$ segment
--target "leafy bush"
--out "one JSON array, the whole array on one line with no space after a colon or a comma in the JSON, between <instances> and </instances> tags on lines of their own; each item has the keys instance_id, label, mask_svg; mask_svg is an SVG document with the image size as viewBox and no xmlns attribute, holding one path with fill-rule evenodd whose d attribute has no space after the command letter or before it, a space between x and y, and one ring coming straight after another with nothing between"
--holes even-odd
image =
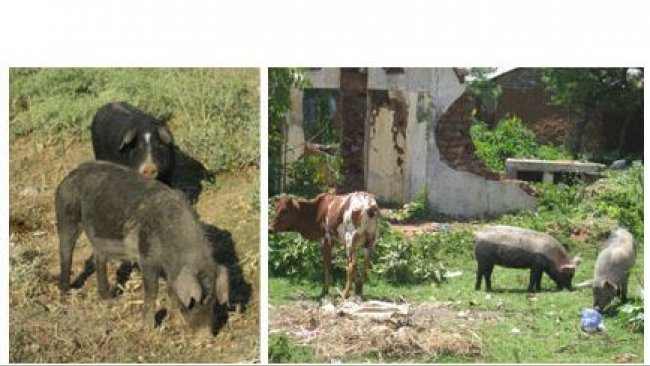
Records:
<instances>
[{"instance_id":1,"label":"leafy bush","mask_svg":"<svg viewBox=\"0 0 650 366\"><path fill-rule=\"evenodd\" d=\"M603 216L607 216L620 222L620 224L632 232L638 240L643 240L643 214L644 210L643 195L643 164L637 163L632 167L623 171L608 171L608 178L600 180L584 189L583 195L585 209L594 211Z\"/></svg>"},{"instance_id":2,"label":"leafy bush","mask_svg":"<svg viewBox=\"0 0 650 366\"><path fill-rule=\"evenodd\" d=\"M55 139L63 133L77 134L87 139L92 118L99 107L108 102L121 100L126 101L163 120L168 121L179 147L214 171L232 170L251 165L259 165L259 75L256 69L193 69L77 68L17 69L10 69L10 138L14 139L29 134L37 138Z\"/></svg>"},{"instance_id":3,"label":"leafy bush","mask_svg":"<svg viewBox=\"0 0 650 366\"><path fill-rule=\"evenodd\" d=\"M281 333L279 334L272 334L269 338L269 361L272 363L302 363L317 362L312 348L306 346L298 345L289 338L286 333Z\"/></svg>"},{"instance_id":4,"label":"leafy bush","mask_svg":"<svg viewBox=\"0 0 650 366\"><path fill-rule=\"evenodd\" d=\"M426 189L422 188L417 195L415 201L406 203L397 210L389 210L385 217L390 220L401 222L408 222L429 219L431 218L432 214L429 208ZM380 203L381 207L387 208L386 207L394 206L397 204L389 203L386 205Z\"/></svg>"},{"instance_id":5,"label":"leafy bush","mask_svg":"<svg viewBox=\"0 0 650 366\"><path fill-rule=\"evenodd\" d=\"M535 184L539 193L537 198L538 204L537 212L523 212L503 216L496 221L504 224L524 227L548 233L567 245L572 249L587 245L593 249L593 243L600 243L607 238L611 229L620 224L632 232L641 247L643 240L643 166L638 164L631 168L623 171L608 171L605 177L592 184L580 183L575 185L555 184Z\"/></svg>"},{"instance_id":6,"label":"leafy bush","mask_svg":"<svg viewBox=\"0 0 650 366\"><path fill-rule=\"evenodd\" d=\"M325 192L331 187L336 186L341 180L340 167L342 163L342 158L337 155L322 154L320 155L312 155L304 156L292 163L289 169L288 175L290 182L286 190L289 194L290 193L305 197L313 197L320 193Z\"/></svg>"},{"instance_id":7,"label":"leafy bush","mask_svg":"<svg viewBox=\"0 0 650 366\"><path fill-rule=\"evenodd\" d=\"M487 167L494 171L504 171L505 167L505 160L508 158L536 158L549 160L570 159L570 155L561 149L548 145L540 145L536 142L534 133L526 128L521 120L515 116L508 116L499 121L494 130L490 130L485 122L477 121L470 127L470 132L476 151L477 156L485 163Z\"/></svg>"},{"instance_id":8,"label":"leafy bush","mask_svg":"<svg viewBox=\"0 0 650 366\"><path fill-rule=\"evenodd\" d=\"M619 307L619 311L618 316L625 322L627 327L633 331L638 332L644 332L644 307L643 302L639 303L627 303Z\"/></svg>"},{"instance_id":9,"label":"leafy bush","mask_svg":"<svg viewBox=\"0 0 650 366\"><path fill-rule=\"evenodd\" d=\"M269 273L274 276L287 277L298 280L304 280L317 281L322 279L321 271L322 265L320 243L304 239L303 237L296 233L280 233L269 235Z\"/></svg>"},{"instance_id":10,"label":"leafy bush","mask_svg":"<svg viewBox=\"0 0 650 366\"><path fill-rule=\"evenodd\" d=\"M473 246L473 240L471 234L466 232L455 232L431 234L422 234L409 239L398 233L387 230L377 248L377 259L373 271L380 277L392 283L420 283L430 281L438 283L444 280L444 269L446 264L450 264L448 260L455 261L467 256Z\"/></svg>"}]
</instances>

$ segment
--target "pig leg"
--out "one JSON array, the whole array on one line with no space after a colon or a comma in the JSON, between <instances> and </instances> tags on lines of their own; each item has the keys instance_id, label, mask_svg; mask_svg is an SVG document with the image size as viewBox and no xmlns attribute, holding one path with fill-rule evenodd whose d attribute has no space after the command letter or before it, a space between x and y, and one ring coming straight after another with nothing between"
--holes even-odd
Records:
<instances>
[{"instance_id":1,"label":"pig leg","mask_svg":"<svg viewBox=\"0 0 650 366\"><path fill-rule=\"evenodd\" d=\"M323 239L321 250L322 257L323 263L323 286L321 294L321 297L329 295L329 275L331 263L332 249L331 245L331 241L327 239Z\"/></svg>"},{"instance_id":2,"label":"pig leg","mask_svg":"<svg viewBox=\"0 0 650 366\"><path fill-rule=\"evenodd\" d=\"M483 262L478 262L477 275L476 277L475 290L480 290L481 281L484 276L486 287L486 291L491 291L491 275L495 264L490 264Z\"/></svg>"},{"instance_id":3,"label":"pig leg","mask_svg":"<svg viewBox=\"0 0 650 366\"><path fill-rule=\"evenodd\" d=\"M96 252L95 251L94 256L96 268L98 291L101 299L105 299L110 298L110 288L107 276L107 259L102 255Z\"/></svg>"},{"instance_id":4,"label":"pig leg","mask_svg":"<svg viewBox=\"0 0 650 366\"><path fill-rule=\"evenodd\" d=\"M70 276L72 261L72 256L75 245L80 233L79 226L75 223L67 222L69 223L63 223L60 221L58 225L58 232L60 239L59 253L60 259L60 266L59 287L62 292L68 292L70 285Z\"/></svg>"},{"instance_id":5,"label":"pig leg","mask_svg":"<svg viewBox=\"0 0 650 366\"><path fill-rule=\"evenodd\" d=\"M485 277L486 291L490 292L491 290L492 292L491 280L491 276L494 268L494 264L492 264L488 266L485 271Z\"/></svg>"},{"instance_id":6,"label":"pig leg","mask_svg":"<svg viewBox=\"0 0 650 366\"><path fill-rule=\"evenodd\" d=\"M535 292L541 290L541 278L543 273L542 269L535 265L531 268L530 273L530 280L528 288L528 292Z\"/></svg>"},{"instance_id":7,"label":"pig leg","mask_svg":"<svg viewBox=\"0 0 650 366\"><path fill-rule=\"evenodd\" d=\"M628 281L628 280L629 279L625 279L622 284L621 286L620 293L620 298L623 303L627 302Z\"/></svg>"},{"instance_id":8,"label":"pig leg","mask_svg":"<svg viewBox=\"0 0 650 366\"><path fill-rule=\"evenodd\" d=\"M159 286L158 279L158 273L154 267L152 266L140 263L143 278L144 296L144 304L143 313L146 327L154 328L156 324L155 317L155 303L158 293Z\"/></svg>"}]
</instances>

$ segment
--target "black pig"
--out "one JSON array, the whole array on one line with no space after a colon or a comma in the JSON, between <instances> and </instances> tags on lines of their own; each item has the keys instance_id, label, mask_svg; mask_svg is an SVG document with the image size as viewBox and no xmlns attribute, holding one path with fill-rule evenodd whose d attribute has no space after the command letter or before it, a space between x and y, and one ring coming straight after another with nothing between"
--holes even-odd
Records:
<instances>
[{"instance_id":1,"label":"black pig","mask_svg":"<svg viewBox=\"0 0 650 366\"><path fill-rule=\"evenodd\" d=\"M159 180L169 185L171 181L175 163L175 149L172 135L163 122L124 102L114 102L102 106L97 112L93 119L91 127L91 138L96 159L109 161L131 167L137 170L146 177Z\"/></svg>"},{"instance_id":2,"label":"black pig","mask_svg":"<svg viewBox=\"0 0 650 366\"><path fill-rule=\"evenodd\" d=\"M581 261L577 258L571 261L562 245L552 237L546 234L526 229L507 226L494 226L475 233L475 256L478 264L475 289L480 290L481 278L485 276L486 290L491 292L491 275L495 265L513 268L530 268L529 293L541 289L541 276L545 271L557 285L559 289L571 289L571 283L577 265Z\"/></svg>"},{"instance_id":3,"label":"black pig","mask_svg":"<svg viewBox=\"0 0 650 366\"><path fill-rule=\"evenodd\" d=\"M148 179L129 168L103 161L93 161L82 164L66 176L58 186L55 198L61 272L58 286L64 293L69 289L73 249L82 229L92 244L96 267L98 290L101 298L108 298L110 294L106 268L108 260L134 261L138 263L143 277L145 323L155 327L154 310L158 289L158 279L162 274L166 277L171 298L177 300L186 319L193 327L197 326L195 319L205 319L207 314L212 325L216 302L223 304L228 303L228 277L226 268L217 264L212 255L212 250L196 214L182 194L155 180Z\"/></svg>"}]
</instances>

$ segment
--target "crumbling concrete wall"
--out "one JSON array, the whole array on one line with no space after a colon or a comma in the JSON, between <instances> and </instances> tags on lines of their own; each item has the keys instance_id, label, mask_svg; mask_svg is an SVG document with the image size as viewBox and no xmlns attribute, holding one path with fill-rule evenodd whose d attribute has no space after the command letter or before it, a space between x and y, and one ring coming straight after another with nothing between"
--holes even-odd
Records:
<instances>
[{"instance_id":1,"label":"crumbling concrete wall","mask_svg":"<svg viewBox=\"0 0 650 366\"><path fill-rule=\"evenodd\" d=\"M411 200L413 164L414 162L412 157L417 150L417 146L412 146L411 142L418 139L417 128L417 122L414 117L417 99L417 93L410 93L402 91L394 91L375 90L369 91L371 104L370 109L368 161L366 183L367 190L382 198L393 201L406 202Z\"/></svg>"},{"instance_id":2,"label":"crumbling concrete wall","mask_svg":"<svg viewBox=\"0 0 650 366\"><path fill-rule=\"evenodd\" d=\"M444 111L443 115L438 118L434 118L428 140L428 168L427 173L428 193L427 197L432 209L445 214L463 217L478 217L498 215L523 209L534 209L537 201L524 190L522 182L510 180L493 180L497 177L488 171L475 156L472 141L463 136L468 136L471 116L470 102L466 95L458 95L452 103L437 105L434 109ZM446 145L443 149L449 153L454 152L457 159L443 156L437 142L442 141L447 133L447 139L458 139L457 143ZM459 128L448 128L441 131L438 127L442 120L449 127L456 121Z\"/></svg>"},{"instance_id":3,"label":"crumbling concrete wall","mask_svg":"<svg viewBox=\"0 0 650 366\"><path fill-rule=\"evenodd\" d=\"M342 143L354 144L359 159L363 159L363 172L355 170L352 175L355 189L364 189L387 200L405 203L414 200L421 189L426 189L429 204L436 211L453 216L472 217L501 214L521 209L533 209L536 203L519 181L501 181L497 175L489 171L475 155L469 132L473 102L465 93L465 87L452 68L408 68L389 71L382 68L368 68L365 81L356 70L344 70L348 75L342 75L340 69L322 69L309 72L313 88L341 88L338 114L344 127L352 120L352 130L342 132ZM302 108L298 111L295 104L291 110L302 122ZM297 121L289 127L299 129ZM364 127L362 136L359 128L362 121ZM296 139L300 139L300 132L295 132ZM360 173L364 178L359 186ZM363 84L366 88L365 92L359 88ZM357 151L361 145L364 151Z\"/></svg>"}]
</instances>

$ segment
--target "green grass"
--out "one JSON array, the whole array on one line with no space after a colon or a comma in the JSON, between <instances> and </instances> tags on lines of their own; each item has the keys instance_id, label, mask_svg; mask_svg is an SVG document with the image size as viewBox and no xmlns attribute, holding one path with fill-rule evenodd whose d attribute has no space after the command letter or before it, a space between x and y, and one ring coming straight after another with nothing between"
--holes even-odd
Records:
<instances>
[{"instance_id":1,"label":"green grass","mask_svg":"<svg viewBox=\"0 0 650 366\"><path fill-rule=\"evenodd\" d=\"M257 69L136 68L11 68L10 73L10 141L28 135L41 140L49 140L70 134L87 138L92 117L99 107L110 101L126 101L163 120L168 121L178 146L191 156L201 161L209 169L217 172L235 170L252 165L259 166L259 74Z\"/></svg>"},{"instance_id":2,"label":"green grass","mask_svg":"<svg viewBox=\"0 0 650 366\"><path fill-rule=\"evenodd\" d=\"M590 307L593 301L590 289L577 289L573 291L557 291L554 284L546 274L543 278L542 285L543 291L530 298L526 294L529 271L496 267L493 274L493 292L474 291L475 262L464 256L451 261L446 269L463 271L461 276L448 279L441 284L427 283L416 285L394 285L378 278L369 278L364 290L366 297L390 300L402 297L412 303L441 302L458 311L469 309L495 312L499 320L493 325L485 322L477 331L483 342L483 353L479 358L470 360L449 354L434 361L441 362L613 362L613 357L626 353L637 354L636 362L643 360L643 332L634 332L626 327L626 318L621 314L609 314L604 321L606 331L600 334L588 335L579 330L580 319L579 314L582 309ZM287 304L297 300L315 300L320 291L321 283L312 281L292 281L286 278L271 277L269 281L270 305L275 306ZM639 303L640 280L643 276L643 255L642 250L637 257L637 263L631 276L629 293L632 303ZM577 284L592 277L596 252L583 253L584 262L578 269L573 283ZM342 288L344 278L337 278L333 285ZM511 332L516 328L521 331L516 335ZM329 294L333 295L337 292L332 289Z\"/></svg>"}]
</instances>

